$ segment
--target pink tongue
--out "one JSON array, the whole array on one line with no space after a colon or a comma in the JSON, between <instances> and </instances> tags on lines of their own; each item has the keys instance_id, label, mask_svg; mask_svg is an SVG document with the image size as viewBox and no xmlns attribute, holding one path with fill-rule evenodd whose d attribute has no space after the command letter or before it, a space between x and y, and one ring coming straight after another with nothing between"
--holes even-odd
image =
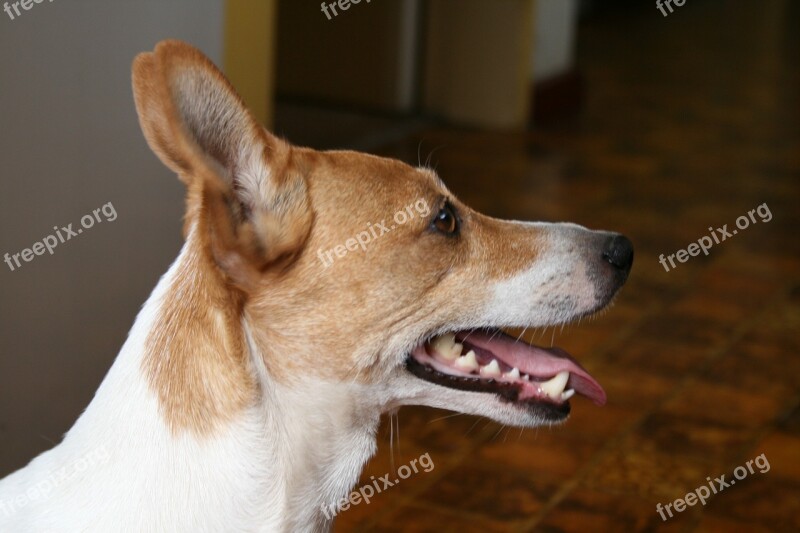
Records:
<instances>
[{"instance_id":1,"label":"pink tongue","mask_svg":"<svg viewBox=\"0 0 800 533\"><path fill-rule=\"evenodd\" d=\"M572 388L578 393L588 398L598 405L604 405L606 401L606 394L598 382L576 361L564 351L558 348L547 349L533 346L500 332L494 332L489 334L482 332L456 334L458 342L465 341L470 344L490 352L508 366L517 368L522 372L538 378L546 380L565 370L571 374L566 388Z\"/></svg>"}]
</instances>

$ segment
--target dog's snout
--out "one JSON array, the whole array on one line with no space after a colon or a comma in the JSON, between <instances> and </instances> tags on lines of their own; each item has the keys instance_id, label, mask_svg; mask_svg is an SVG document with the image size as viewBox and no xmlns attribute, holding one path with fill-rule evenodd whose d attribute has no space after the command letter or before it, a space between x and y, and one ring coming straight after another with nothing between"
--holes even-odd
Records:
<instances>
[{"instance_id":1,"label":"dog's snout","mask_svg":"<svg viewBox=\"0 0 800 533\"><path fill-rule=\"evenodd\" d=\"M607 261L617 269L623 274L626 278L631 269L633 261L633 245L627 237L617 234L610 237L606 240L602 254L603 259Z\"/></svg>"}]
</instances>

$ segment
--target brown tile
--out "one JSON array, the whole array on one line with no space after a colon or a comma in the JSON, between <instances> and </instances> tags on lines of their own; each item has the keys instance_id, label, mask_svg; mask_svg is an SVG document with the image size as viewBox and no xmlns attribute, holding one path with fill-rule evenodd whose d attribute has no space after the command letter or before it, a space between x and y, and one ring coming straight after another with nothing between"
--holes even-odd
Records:
<instances>
[{"instance_id":1,"label":"brown tile","mask_svg":"<svg viewBox=\"0 0 800 533\"><path fill-rule=\"evenodd\" d=\"M635 338L621 346L611 354L607 355L607 360L613 363L616 367L650 374L671 382L677 384L683 376L694 371L711 354L708 344L688 340L675 336L650 336L637 332ZM620 370L624 374L627 370Z\"/></svg>"},{"instance_id":2,"label":"brown tile","mask_svg":"<svg viewBox=\"0 0 800 533\"><path fill-rule=\"evenodd\" d=\"M616 435L627 427L637 418L641 415L641 407L631 407L619 398L609 396L608 402L605 406L599 407L582 398L571 399L572 407L569 419L561 426L554 428L552 434L558 441L581 442L589 443L594 446Z\"/></svg>"},{"instance_id":3,"label":"brown tile","mask_svg":"<svg viewBox=\"0 0 800 533\"><path fill-rule=\"evenodd\" d=\"M757 456L764 455L769 464L768 474L772 477L781 478L794 481L796 484L800 484L800 436L777 432L770 434L753 447L750 459Z\"/></svg>"},{"instance_id":4,"label":"brown tile","mask_svg":"<svg viewBox=\"0 0 800 533\"><path fill-rule=\"evenodd\" d=\"M580 467L601 445L603 441L586 439L582 441L568 438L557 428L540 428L527 430L520 434L519 430L512 428L508 433L508 438L499 438L480 447L472 460L488 465L495 465L499 468L508 469L538 479L545 479L557 482L568 479L576 473Z\"/></svg>"},{"instance_id":5,"label":"brown tile","mask_svg":"<svg viewBox=\"0 0 800 533\"><path fill-rule=\"evenodd\" d=\"M340 531L367 531L409 533L461 533L467 531L494 533L505 533L516 530L517 523L501 517L487 518L444 509L429 505L415 505L401 508L394 514L383 516L375 523L366 528L344 529Z\"/></svg>"},{"instance_id":6,"label":"brown tile","mask_svg":"<svg viewBox=\"0 0 800 533\"><path fill-rule=\"evenodd\" d=\"M716 368L712 368L704 379L693 381L663 405L660 412L679 419L723 425L734 428L756 428L776 418L783 409L785 398L779 391L770 390L768 384L764 383L764 388L750 389L741 386L713 383L712 379L716 378Z\"/></svg>"},{"instance_id":7,"label":"brown tile","mask_svg":"<svg viewBox=\"0 0 800 533\"><path fill-rule=\"evenodd\" d=\"M800 531L800 483L782 480L771 472L751 475L715 495L706 505L706 512L709 516L726 518L745 523L756 523L775 531ZM729 481L733 474L729 473L725 479Z\"/></svg>"},{"instance_id":8,"label":"brown tile","mask_svg":"<svg viewBox=\"0 0 800 533\"><path fill-rule=\"evenodd\" d=\"M725 341L731 335L731 328L725 324L717 321L712 318L702 318L688 315L680 312L668 311L653 317L641 326L637 331L640 336L662 340L668 349L674 345L683 346L690 346L694 345L705 347L707 351ZM670 351L672 355L676 357L682 354Z\"/></svg>"},{"instance_id":9,"label":"brown tile","mask_svg":"<svg viewBox=\"0 0 800 533\"><path fill-rule=\"evenodd\" d=\"M726 518L721 516L704 514L695 530L699 533L772 533L776 530L769 524L760 524L752 522Z\"/></svg>"},{"instance_id":10,"label":"brown tile","mask_svg":"<svg viewBox=\"0 0 800 533\"><path fill-rule=\"evenodd\" d=\"M789 411L782 419L778 421L777 426L782 432L796 437L800 437L800 404L796 404L794 408Z\"/></svg>"},{"instance_id":11,"label":"brown tile","mask_svg":"<svg viewBox=\"0 0 800 533\"><path fill-rule=\"evenodd\" d=\"M667 372L653 367L643 362L631 362L625 357L614 357L604 362L593 374L606 391L609 405L618 406L641 412L652 407L680 382L681 374L674 372ZM651 358L659 356L642 349L643 353L648 353Z\"/></svg>"},{"instance_id":12,"label":"brown tile","mask_svg":"<svg viewBox=\"0 0 800 533\"><path fill-rule=\"evenodd\" d=\"M558 483L541 479L528 472L503 467L496 464L486 463L474 459L464 463L458 468L449 472L420 495L421 500L433 503L440 507L454 511L472 514L487 519L499 518L516 522L530 517L540 510L557 487Z\"/></svg>"},{"instance_id":13,"label":"brown tile","mask_svg":"<svg viewBox=\"0 0 800 533\"><path fill-rule=\"evenodd\" d=\"M655 501L635 496L614 494L598 489L579 488L571 493L547 514L542 522L536 526L535 531L550 532L554 533L584 531L653 531L674 532L684 531L687 523L692 518L690 513L663 521L657 513Z\"/></svg>"},{"instance_id":14,"label":"brown tile","mask_svg":"<svg viewBox=\"0 0 800 533\"><path fill-rule=\"evenodd\" d=\"M712 474L723 470L726 464L737 457L737 450L741 450L752 437L732 428L711 425L704 422L694 422L670 415L659 414L650 416L633 432L627 436L597 463L592 468L586 482L593 487L622 493L648 495L669 501L682 495Z\"/></svg>"},{"instance_id":15,"label":"brown tile","mask_svg":"<svg viewBox=\"0 0 800 533\"><path fill-rule=\"evenodd\" d=\"M800 220L800 127L786 113L800 105L800 72L795 67L799 41L777 48L767 62L753 42L768 42L786 31L762 18L782 4L765 1L766 8L740 2L721 13L711 2L688 5L667 25L648 8L634 4L607 17L587 20L581 27L580 63L590 87L584 111L578 119L527 134L487 132L441 127L386 149L414 161L420 144L443 147L433 161L453 191L469 204L494 216L523 219L564 220L628 233L637 247L634 269L614 308L598 318L565 328L553 341L575 355L605 387L610 402L602 409L576 398L570 420L559 428L518 431L467 416L431 421L450 414L423 410L401 410L401 458L429 451L437 464L432 476L420 479L419 492L398 488L403 495L367 517L386 531L501 531L531 522L558 489L578 487L546 514L536 531L793 531L797 528L797 439L800 434L800 357L800 243L796 235ZM664 523L655 512L655 504L672 501L762 451L770 458L772 469L718 494L705 508L696 506ZM707 234L707 227L732 226L737 216L766 201L775 217L768 223L758 223L668 273L658 263L659 254L670 254ZM389 447L384 433L378 455L366 472L387 472ZM762 75L751 76L732 68L707 67L746 63ZM675 54L675 42L691 47L692 54ZM538 342L550 343L549 330Z\"/></svg>"},{"instance_id":16,"label":"brown tile","mask_svg":"<svg viewBox=\"0 0 800 533\"><path fill-rule=\"evenodd\" d=\"M705 294L692 292L683 297L670 307L670 311L692 318L703 320L711 320L717 323L728 325L734 325L752 316L753 308L733 295Z\"/></svg>"},{"instance_id":17,"label":"brown tile","mask_svg":"<svg viewBox=\"0 0 800 533\"><path fill-rule=\"evenodd\" d=\"M730 260L727 265L720 265L701 273L697 280L697 286L702 288L703 292L721 299L730 299L735 300L755 311L759 309L773 297L782 287L783 283L779 277L766 275L757 277L747 272L743 266L746 261L756 261L754 257L740 257L739 261ZM733 259L735 251L725 250L725 254L729 259Z\"/></svg>"}]
</instances>

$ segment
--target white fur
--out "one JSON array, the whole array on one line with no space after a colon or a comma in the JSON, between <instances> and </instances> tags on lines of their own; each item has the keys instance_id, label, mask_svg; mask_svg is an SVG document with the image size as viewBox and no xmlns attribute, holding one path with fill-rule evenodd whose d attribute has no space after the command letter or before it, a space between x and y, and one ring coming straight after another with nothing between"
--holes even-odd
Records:
<instances>
[{"instance_id":1,"label":"white fur","mask_svg":"<svg viewBox=\"0 0 800 533\"><path fill-rule=\"evenodd\" d=\"M0 481L0 532L94 532L317 531L330 529L330 523L321 509L344 498L357 481L364 463L376 452L375 436L381 414L403 405L426 405L486 416L503 423L530 427L549 422L538 414L488 394L456 390L432 384L410 375L403 365L409 339L391 339L391 352L382 359L393 362L377 385L364 385L353 382L323 382L311 376L293 376L290 384L279 384L268 376L263 355L256 350L246 318L242 325L261 394L261 402L208 437L171 433L159 411L157 396L148 386L142 371L145 340L157 324L160 305L191 245L192 232L188 243L141 310L128 338L90 405L58 446L35 459L28 466ZM570 240L585 229L576 226L539 224L540 235L548 235L538 261L510 279L494 282L493 295L483 307L468 311L460 328L518 324L551 324L587 309L596 303L591 281L582 270L584 262ZM551 299L555 295L567 298L565 305Z\"/></svg>"},{"instance_id":2,"label":"white fur","mask_svg":"<svg viewBox=\"0 0 800 533\"><path fill-rule=\"evenodd\" d=\"M95 532L316 531L327 528L320 506L341 499L357 481L361 468L375 450L375 436L382 407L371 400L377 395L350 384L322 383L306 378L290 389L279 386L268 378L259 354L250 352L259 370L264 402L210 438L172 435L158 411L157 397L147 386L141 368L145 340L154 323L162 299L188 246L162 279L139 314L126 343L86 411L57 447L37 457L26 467L0 481L0 521L0 532ZM65 477L60 469L84 458L100 456L83 470L72 469Z\"/></svg>"},{"instance_id":3,"label":"white fur","mask_svg":"<svg viewBox=\"0 0 800 533\"><path fill-rule=\"evenodd\" d=\"M596 307L595 284L590 278L584 258L580 255L584 250L571 241L576 233L589 232L586 228L570 223L553 224L516 222L524 226L536 228L543 249L538 255L538 259L526 269L508 279L497 282L493 288L493 297L486 301L478 319L479 324L501 327L511 325L531 327L549 326L568 322L576 316L591 311Z\"/></svg>"}]
</instances>

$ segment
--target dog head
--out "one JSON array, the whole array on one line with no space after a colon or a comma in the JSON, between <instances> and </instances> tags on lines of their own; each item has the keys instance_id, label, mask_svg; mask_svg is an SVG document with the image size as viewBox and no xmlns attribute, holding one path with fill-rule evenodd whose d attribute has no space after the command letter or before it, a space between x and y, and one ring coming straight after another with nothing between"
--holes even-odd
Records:
<instances>
[{"instance_id":1,"label":"dog head","mask_svg":"<svg viewBox=\"0 0 800 533\"><path fill-rule=\"evenodd\" d=\"M559 350L534 347L506 335L501 329L556 326L587 316L608 305L629 274L633 256L631 243L622 235L588 230L577 225L504 221L484 216L460 202L432 170L347 150L323 152L292 146L259 126L221 73L198 51L185 44L169 40L134 63L134 90L142 128L153 151L188 184L187 232L196 242L210 304L219 307L222 318L207 317L226 352L251 351L258 353L271 380L298 388L309 382L356 384L382 398L385 410L404 404L422 404L491 417L503 423L528 426L565 419L569 411L569 397L575 392L601 405L606 399L601 387L577 362ZM230 378L215 393L230 394L225 387L245 387L236 376L252 375L244 357L233 356L242 372L214 372ZM244 322L248 340L234 332ZM216 335L205 332L204 343Z\"/></svg>"}]
</instances>

